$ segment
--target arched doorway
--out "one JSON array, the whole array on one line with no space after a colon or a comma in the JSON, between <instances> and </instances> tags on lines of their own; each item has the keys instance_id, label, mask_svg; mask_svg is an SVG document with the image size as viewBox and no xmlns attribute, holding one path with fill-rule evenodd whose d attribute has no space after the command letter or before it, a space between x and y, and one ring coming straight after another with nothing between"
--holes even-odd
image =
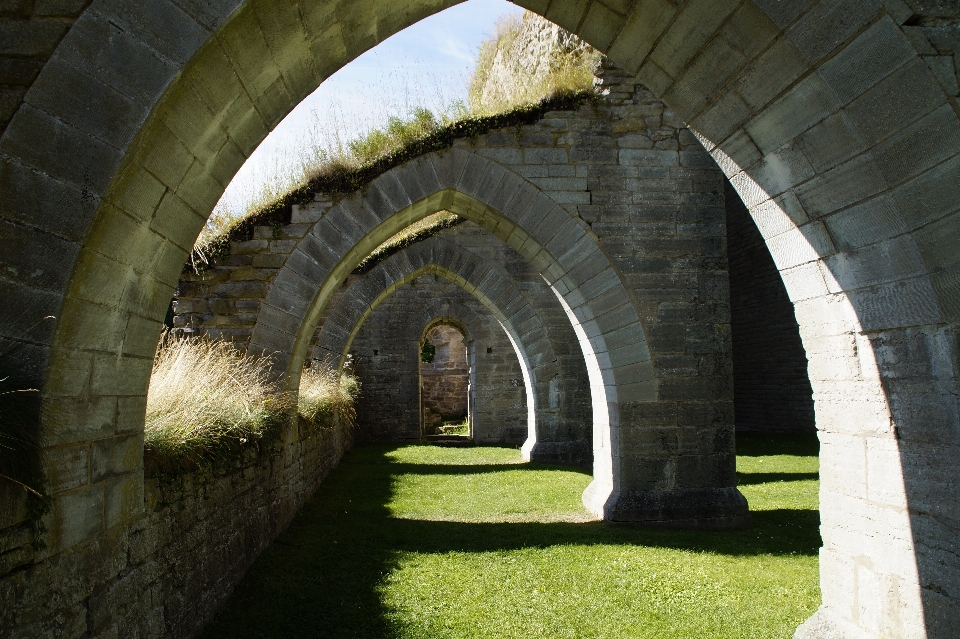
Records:
<instances>
[{"instance_id":1,"label":"arched doorway","mask_svg":"<svg viewBox=\"0 0 960 639\"><path fill-rule=\"evenodd\" d=\"M441 319L433 322L425 329L421 338L419 371L420 383L420 423L422 436L428 440L440 438L449 441L470 441L473 434L472 421L475 387L472 344L466 337L465 330L448 319Z\"/></svg>"}]
</instances>

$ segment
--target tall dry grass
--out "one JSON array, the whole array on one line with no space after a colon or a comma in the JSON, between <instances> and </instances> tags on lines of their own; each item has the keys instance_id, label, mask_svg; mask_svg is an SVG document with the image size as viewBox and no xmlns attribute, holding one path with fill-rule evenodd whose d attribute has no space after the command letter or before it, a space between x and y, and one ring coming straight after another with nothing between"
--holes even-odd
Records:
<instances>
[{"instance_id":1,"label":"tall dry grass","mask_svg":"<svg viewBox=\"0 0 960 639\"><path fill-rule=\"evenodd\" d=\"M156 354L148 392L145 431L145 450L158 466L168 469L172 466L198 466L221 449L238 449L248 442L262 439L282 424L287 410L280 387L270 379L270 361L269 357L247 356L227 343L206 338L192 339L168 334L163 335Z\"/></svg>"},{"instance_id":2,"label":"tall dry grass","mask_svg":"<svg viewBox=\"0 0 960 639\"><path fill-rule=\"evenodd\" d=\"M145 432L145 448L150 468L160 472L174 472L193 469L230 457L230 453L263 441L276 434L292 415L293 407L280 386L271 377L271 359L265 356L247 355L235 349L230 343L204 338L187 338L167 333L162 337L156 354L148 393ZM341 376L329 366L316 366L303 372L297 409L308 424L323 425L335 411L348 424L353 424L355 414L353 406L360 384L350 375Z\"/></svg>"},{"instance_id":3,"label":"tall dry grass","mask_svg":"<svg viewBox=\"0 0 960 639\"><path fill-rule=\"evenodd\" d=\"M344 424L354 425L356 416L355 401L359 395L360 385L356 377L345 373L340 373L329 364L314 361L311 367L302 371L298 397L298 414L310 424L319 426L327 422L330 416L337 413Z\"/></svg>"}]
</instances>

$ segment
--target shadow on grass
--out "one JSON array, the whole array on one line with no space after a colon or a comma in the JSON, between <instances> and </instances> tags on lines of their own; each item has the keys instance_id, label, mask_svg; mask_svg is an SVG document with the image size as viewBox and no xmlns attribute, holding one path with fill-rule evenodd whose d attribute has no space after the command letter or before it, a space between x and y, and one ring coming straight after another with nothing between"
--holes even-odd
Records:
<instances>
[{"instance_id":1,"label":"shadow on grass","mask_svg":"<svg viewBox=\"0 0 960 639\"><path fill-rule=\"evenodd\" d=\"M736 455L741 456L764 456L777 455L810 456L815 457L819 456L819 440L816 433L787 433L767 434L748 432L736 432Z\"/></svg>"},{"instance_id":2,"label":"shadow on grass","mask_svg":"<svg viewBox=\"0 0 960 639\"><path fill-rule=\"evenodd\" d=\"M820 475L816 472L794 473L779 473L775 472L767 473L749 473L737 472L738 486L780 482L787 482L809 480L818 480Z\"/></svg>"},{"instance_id":3,"label":"shadow on grass","mask_svg":"<svg viewBox=\"0 0 960 639\"><path fill-rule=\"evenodd\" d=\"M738 556L767 555L815 555L821 544L817 510L775 510L754 512L752 530L727 532L699 532L656 530L598 522L578 523L479 523L398 519L390 516L389 507L394 479L404 473L451 475L508 470L541 471L544 466L516 465L439 465L392 463L386 455L395 447L361 446L350 452L322 485L314 498L300 511L290 528L261 555L221 612L201 636L207 638L290 637L350 637L391 638L401 636L401 631L391 625L381 594L385 580L407 553L489 552L568 545L598 545L645 546Z\"/></svg>"}]
</instances>

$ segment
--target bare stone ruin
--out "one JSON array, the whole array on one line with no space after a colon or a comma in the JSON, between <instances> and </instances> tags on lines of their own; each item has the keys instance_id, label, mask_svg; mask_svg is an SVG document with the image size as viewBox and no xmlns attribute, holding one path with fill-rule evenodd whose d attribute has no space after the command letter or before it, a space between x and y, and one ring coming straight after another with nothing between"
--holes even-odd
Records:
<instances>
[{"instance_id":1,"label":"bare stone ruin","mask_svg":"<svg viewBox=\"0 0 960 639\"><path fill-rule=\"evenodd\" d=\"M351 198L310 204L293 213L294 222L234 248L213 281L179 281L189 249L227 182L272 127L331 72L400 29L454 2L296 3L283 0L123 3L13 3L0 5L0 282L6 302L0 314L3 377L42 392L43 420L36 426L53 503L40 547L22 489L0 483L0 625L10 636L187 636L207 619L236 579L349 446L348 433L304 441L291 431L275 455L248 460L247 471L210 484L187 481L162 498L144 475L142 449L144 402L160 323L178 287L178 313L202 328L280 354L277 370L292 390L315 344L348 354L356 325L328 326L330 318L373 318L380 294L420 268L460 287L501 324L524 380L526 453L574 457L587 432L595 476L584 502L604 518L676 525L736 525L747 512L732 478L734 409L783 425L809 413L784 300L762 268L746 268L755 283L738 290L730 275L766 250L786 290L806 356L821 451L821 609L798 630L797 637L954 637L960 634L960 569L955 491L960 445L957 326L960 321L960 227L957 5L945 0L748 0L741 2L523 0L520 4L584 38L625 70L599 105L548 114L518 137L511 127L389 170ZM522 276L444 261L439 239L413 268L382 272L361 291L352 270L359 260L400 228L441 209L456 212L512 250L538 275L557 306L547 308ZM752 226L725 205L725 175L762 238L738 234L724 263L724 234ZM558 307L575 339L577 362L548 339ZM770 304L775 331L737 335L738 305L747 327L756 326L759 304ZM795 401L796 412L769 412L739 389ZM750 344L755 370L737 372L738 344ZM350 293L364 304L357 312L338 305ZM587 372L585 385L564 376L579 365ZM179 565L168 558L188 551L199 559ZM777 380L752 371L778 370Z\"/></svg>"}]
</instances>

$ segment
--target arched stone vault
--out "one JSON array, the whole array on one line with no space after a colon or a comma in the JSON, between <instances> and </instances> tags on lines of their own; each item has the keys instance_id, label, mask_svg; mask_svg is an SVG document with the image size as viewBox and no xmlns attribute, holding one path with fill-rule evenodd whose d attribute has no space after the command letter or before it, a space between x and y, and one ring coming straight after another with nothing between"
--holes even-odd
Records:
<instances>
[{"instance_id":1,"label":"arched stone vault","mask_svg":"<svg viewBox=\"0 0 960 639\"><path fill-rule=\"evenodd\" d=\"M645 462L635 458L637 445L621 448L622 428L629 428L630 437L639 442L649 435L641 432L643 404L660 398L641 323L618 274L583 221L573 217L550 198L511 171L476 154L454 149L442 154L431 154L387 172L369 183L364 195L348 198L331 208L298 245L275 279L263 303L249 349L274 353L279 367L285 367L289 388L295 389L310 340L330 298L365 256L401 229L440 210L455 212L497 235L531 263L555 291L578 334L590 377L594 420L594 481L584 495L584 503L594 512L610 518L637 521L685 521L714 526L730 525L746 516L746 503L734 487L732 443L729 435L710 446L669 451L647 446ZM620 465L644 463L678 469L660 476L654 471L621 473ZM670 461L677 454L686 456L682 464Z\"/></svg>"},{"instance_id":2,"label":"arched stone vault","mask_svg":"<svg viewBox=\"0 0 960 639\"><path fill-rule=\"evenodd\" d=\"M526 459L552 462L589 460L590 452L583 449L588 441L557 439L570 429L561 427L559 420L568 414L577 414L577 406L566 404L580 398L551 392L552 381L560 372L560 364L548 329L543 324L539 315L509 276L494 264L486 263L476 255L441 236L423 241L384 261L352 285L335 312L328 317L321 329L314 357L322 359L323 353L341 353L341 364L360 329L379 304L397 289L424 275L437 275L448 279L476 297L494 316L509 336L521 364L526 383L528 418L528 435L523 451Z\"/></svg>"},{"instance_id":3,"label":"arched stone vault","mask_svg":"<svg viewBox=\"0 0 960 639\"><path fill-rule=\"evenodd\" d=\"M822 443L823 609L812 624L870 636L955 636L959 566L949 549L959 526L952 493L958 465L956 341L959 307L957 154L960 144L956 83L924 63L944 49L910 18L957 19L953 6L912 0L756 0L721 2L530 0L520 3L582 36L640 77L697 131L752 211L794 300L811 366ZM94 1L74 23L37 76L0 137L3 235L11 249L2 252L6 308L28 309L27 316L3 314L2 337L24 345L14 363L28 381L43 386L51 414L45 439L51 448L89 440L95 453L124 459L90 484L60 496L51 524L53 549L64 549L137 516L142 498L139 461L123 451L138 445L149 366L158 326L188 248L225 184L269 129L323 78L383 38L453 2L288 2L284 0L226 0L215 5ZM34 328L31 315L60 317L55 329ZM47 46L23 51L44 61L59 34Z\"/></svg>"},{"instance_id":4,"label":"arched stone vault","mask_svg":"<svg viewBox=\"0 0 960 639\"><path fill-rule=\"evenodd\" d=\"M321 331L318 347L325 343L335 346L339 343L342 352L341 363L348 354L354 340L366 321L381 303L398 290L423 276L432 275L449 280L474 296L497 320L504 329L521 365L521 371L525 381L527 405L527 424L528 436L527 441L532 448L537 440L537 414L538 398L534 390L540 390L526 350L518 340L517 332L505 323L506 318L493 302L469 282L449 269L432 263L428 263L387 284L376 296L368 300L361 294L351 295L352 299L344 302L366 302L366 306L358 316L352 318L352 329L344 340L335 340L330 334L325 335L326 323ZM467 331L468 341L473 342L478 331ZM435 320L434 313L424 314L430 320ZM531 460L530 454L525 451L525 459Z\"/></svg>"},{"instance_id":5,"label":"arched stone vault","mask_svg":"<svg viewBox=\"0 0 960 639\"><path fill-rule=\"evenodd\" d=\"M429 327L440 324L453 324L464 334L470 368L470 409L474 440L478 443L519 445L526 439L526 387L513 383L523 378L523 370L515 350L502 326L476 298L446 278L429 276L398 288L385 298L357 333L353 348L357 373L364 389L356 408L360 436L374 440L385 439L392 442L421 440L421 388L420 345Z\"/></svg>"}]
</instances>

